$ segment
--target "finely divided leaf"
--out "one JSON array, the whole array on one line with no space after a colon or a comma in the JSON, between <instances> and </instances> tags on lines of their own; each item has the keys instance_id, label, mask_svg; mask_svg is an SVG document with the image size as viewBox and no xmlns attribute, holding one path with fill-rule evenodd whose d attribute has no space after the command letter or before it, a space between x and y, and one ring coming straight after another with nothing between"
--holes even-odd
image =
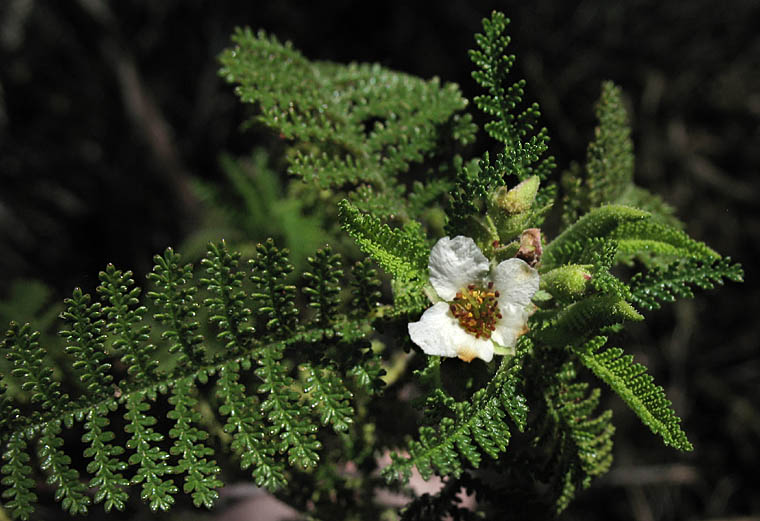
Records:
<instances>
[{"instance_id":1,"label":"finely divided leaf","mask_svg":"<svg viewBox=\"0 0 760 521\"><path fill-rule=\"evenodd\" d=\"M653 432L661 436L666 444L683 451L694 450L680 426L680 420L672 409L672 403L666 398L663 388L653 383L653 379L646 371L646 367L633 361L633 355L624 355L622 349L615 347L609 348L604 351L598 351L606 341L606 337L596 337L582 346L573 349L582 362L598 377L607 383L628 405Z\"/></svg>"},{"instance_id":2,"label":"finely divided leaf","mask_svg":"<svg viewBox=\"0 0 760 521\"><path fill-rule=\"evenodd\" d=\"M347 201L343 200L339 204L339 218L343 229L354 239L361 250L366 254L372 257L383 269L397 279L402 279L408 281L423 281L427 279L427 266L429 250L421 233L410 233L410 229L392 229L372 215L363 214Z\"/></svg>"}]
</instances>

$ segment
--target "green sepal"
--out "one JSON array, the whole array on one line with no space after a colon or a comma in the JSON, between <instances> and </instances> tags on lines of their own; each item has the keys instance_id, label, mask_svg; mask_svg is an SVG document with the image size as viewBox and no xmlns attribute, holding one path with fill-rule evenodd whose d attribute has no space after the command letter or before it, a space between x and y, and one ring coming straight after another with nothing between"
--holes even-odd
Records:
<instances>
[{"instance_id":1,"label":"green sepal","mask_svg":"<svg viewBox=\"0 0 760 521\"><path fill-rule=\"evenodd\" d=\"M592 277L592 270L593 266L589 265L568 264L561 266L541 275L540 280L540 289L546 291L554 297L564 301L573 301L577 300L585 294L591 286L590 281Z\"/></svg>"}]
</instances>

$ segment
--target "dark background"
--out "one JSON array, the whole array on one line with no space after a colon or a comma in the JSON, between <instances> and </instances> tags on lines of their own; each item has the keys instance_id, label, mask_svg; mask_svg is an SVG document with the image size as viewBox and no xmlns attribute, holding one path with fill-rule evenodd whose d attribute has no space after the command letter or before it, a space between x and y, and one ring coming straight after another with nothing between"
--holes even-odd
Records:
<instances>
[{"instance_id":1,"label":"dark background","mask_svg":"<svg viewBox=\"0 0 760 521\"><path fill-rule=\"evenodd\" d=\"M145 274L153 254L178 243L200 222L203 209L190 187L193 178L221 181L218 158L222 151L244 156L255 146L256 135L239 129L250 109L238 103L230 87L218 78L216 56L227 45L233 26L251 25L292 41L308 58L339 61L369 61L414 74L458 83L468 99L477 94L466 52L481 21L495 7L511 17L512 52L518 56L515 72L528 80L528 98L539 101L561 171L571 160L582 160L594 126L593 107L602 80L611 79L624 88L632 115L637 182L661 195L676 208L690 234L745 265L746 280L650 314L647 326L633 329L627 348L646 364L671 397L697 450L684 456L666 448L613 399L617 424L615 468L571 506L566 519L723 519L760 513L760 497L751 483L760 462L760 360L757 354L759 295L754 273L760 240L757 178L760 160L760 3L752 0L670 2L632 1L439 2L434 6L403 2L335 2L71 1L3 0L0 4L0 301L13 280L22 277L43 280L59 300L77 284L90 289L107 261Z\"/></svg>"}]
</instances>

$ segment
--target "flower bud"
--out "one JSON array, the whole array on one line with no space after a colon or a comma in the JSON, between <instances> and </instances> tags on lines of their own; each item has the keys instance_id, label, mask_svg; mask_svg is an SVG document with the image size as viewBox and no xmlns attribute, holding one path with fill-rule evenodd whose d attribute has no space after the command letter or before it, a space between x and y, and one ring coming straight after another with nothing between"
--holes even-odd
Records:
<instances>
[{"instance_id":1,"label":"flower bud","mask_svg":"<svg viewBox=\"0 0 760 521\"><path fill-rule=\"evenodd\" d=\"M496 190L492 195L492 205L510 215L526 212L531 208L535 199L539 186L540 181L538 176L533 176L520 183L510 190L503 186Z\"/></svg>"},{"instance_id":2,"label":"flower bud","mask_svg":"<svg viewBox=\"0 0 760 521\"><path fill-rule=\"evenodd\" d=\"M589 287L592 276L590 271L591 265L583 265L572 264L559 267L544 274L541 278L541 289L549 293L556 298L564 299L575 300L584 295Z\"/></svg>"}]
</instances>

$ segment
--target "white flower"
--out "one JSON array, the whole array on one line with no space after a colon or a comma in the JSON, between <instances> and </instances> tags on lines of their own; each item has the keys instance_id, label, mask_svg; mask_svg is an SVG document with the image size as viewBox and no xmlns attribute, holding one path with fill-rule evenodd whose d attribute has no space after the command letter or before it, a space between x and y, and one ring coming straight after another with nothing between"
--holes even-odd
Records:
<instances>
[{"instance_id":1,"label":"white flower","mask_svg":"<svg viewBox=\"0 0 760 521\"><path fill-rule=\"evenodd\" d=\"M430 281L437 294L442 300L426 310L419 321L408 324L409 336L426 354L459 358L467 362L477 357L489 363L495 351L500 354L512 352L517 339L525 330L529 313L528 308L531 299L539 287L539 276L536 270L520 259L514 258L503 261L491 270L491 264L470 237L458 236L452 239L445 237L441 238L432 249L429 261Z\"/></svg>"}]
</instances>

